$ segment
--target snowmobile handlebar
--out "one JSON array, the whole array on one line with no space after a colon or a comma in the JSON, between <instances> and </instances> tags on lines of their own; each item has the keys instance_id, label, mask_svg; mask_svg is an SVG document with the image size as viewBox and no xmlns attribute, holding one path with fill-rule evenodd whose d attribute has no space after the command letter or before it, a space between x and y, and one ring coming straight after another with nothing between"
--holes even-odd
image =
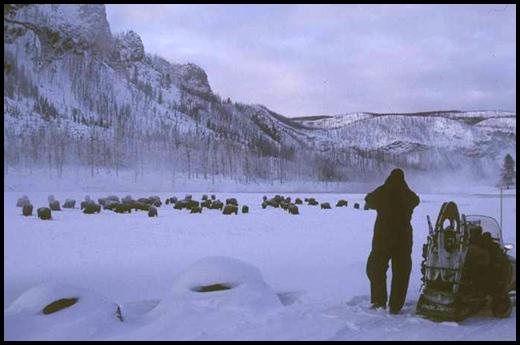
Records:
<instances>
[{"instance_id":1,"label":"snowmobile handlebar","mask_svg":"<svg viewBox=\"0 0 520 345\"><path fill-rule=\"evenodd\" d=\"M429 216L428 214L427 216L427 220L429 229L429 233L432 234L434 229L433 229L430 217Z\"/></svg>"}]
</instances>

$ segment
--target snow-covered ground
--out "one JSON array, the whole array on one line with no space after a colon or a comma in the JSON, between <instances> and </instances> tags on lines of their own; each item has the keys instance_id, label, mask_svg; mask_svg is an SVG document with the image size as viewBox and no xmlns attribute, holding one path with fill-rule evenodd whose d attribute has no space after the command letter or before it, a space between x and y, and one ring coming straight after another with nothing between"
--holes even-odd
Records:
<instances>
[{"instance_id":1,"label":"snow-covered ground","mask_svg":"<svg viewBox=\"0 0 520 345\"><path fill-rule=\"evenodd\" d=\"M420 290L421 247L427 235L426 215L436 218L442 202L450 200L457 202L462 213L488 215L500 220L500 204L497 192L481 190L466 194L421 194L421 203L413 215L414 236L413 265L407 302L401 314L396 316L369 310L369 284L364 270L370 249L375 212L352 209L353 202L363 203L364 194L335 194L325 193L285 194L293 198L314 196L318 201L334 203L343 198L349 201L348 207L328 210L302 205L299 215L290 215L280 209L262 209L260 205L263 193L216 193L221 200L232 196L250 207L250 213L226 216L215 210L204 210L202 214L191 214L162 205L157 218L149 218L144 212L118 214L108 211L86 216L78 209L53 212L53 221L42 221L35 217L22 217L20 208L15 207L17 198L26 193L35 207L46 206L48 193L27 191L4 192L4 339L180 339L355 340L478 340L516 340L516 306L509 319L495 319L487 311L460 323L437 323L415 316L415 306ZM504 241L516 244L516 191L510 189L504 199ZM80 296L78 304L52 315L40 315L37 311L60 295ZM211 284L212 276L232 285L230 290L206 293L194 292L189 289L193 284ZM86 192L55 192L55 197L62 202L67 198L83 199ZM155 193L132 193L135 198L153 195L185 197L185 192ZM121 197L129 193L91 192L92 199L115 193ZM115 305L120 305L123 323L116 318ZM200 200L202 193L193 193L193 197Z\"/></svg>"}]
</instances>

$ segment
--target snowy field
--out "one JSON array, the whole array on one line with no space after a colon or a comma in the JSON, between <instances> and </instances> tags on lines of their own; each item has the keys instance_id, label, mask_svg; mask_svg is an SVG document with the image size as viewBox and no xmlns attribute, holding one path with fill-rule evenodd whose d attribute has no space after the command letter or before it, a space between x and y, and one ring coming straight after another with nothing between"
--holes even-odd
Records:
<instances>
[{"instance_id":1,"label":"snowy field","mask_svg":"<svg viewBox=\"0 0 520 345\"><path fill-rule=\"evenodd\" d=\"M85 215L78 209L53 212L53 221L41 221L36 216L24 217L15 205L18 197L27 194L35 207L47 206L48 193L27 191L23 192L4 192L4 339L95 339L296 340L516 340L516 306L509 319L494 319L487 310L461 323L437 323L415 316L415 306L420 290L421 247L427 236L426 214L435 219L443 201L456 201L462 213L487 215L500 219L500 204L497 192L460 195L438 194L421 194L421 203L413 215L414 240L412 273L406 304L401 314L396 316L369 310L369 283L365 273L366 261L370 250L375 212L352 209L353 202L359 202L362 208L364 194L333 194L327 193L283 194L292 198L314 196L320 202L331 202L332 210L300 205L300 215L292 216L280 209L261 209L262 193L216 193L218 198L236 197L240 204L249 205L250 213L226 216L215 210L204 210L202 214L190 214L163 204L157 218L149 218L145 212L122 214L106 211L93 215ZM509 191L504 200L504 241L516 245L516 191ZM37 311L56 298L81 296L77 304L59 313L44 316ZM206 293L194 292L189 289L192 283L211 284L214 279L237 285L229 290ZM76 198L77 206L87 193L60 192L53 195L62 203L67 198ZM131 193L134 198L154 195L184 197L185 193ZM122 197L129 193L89 193L95 199L112 194ZM348 208L334 208L338 199L348 199ZM116 317L114 303L119 304L123 323ZM200 200L202 193L192 193L195 199Z\"/></svg>"}]
</instances>

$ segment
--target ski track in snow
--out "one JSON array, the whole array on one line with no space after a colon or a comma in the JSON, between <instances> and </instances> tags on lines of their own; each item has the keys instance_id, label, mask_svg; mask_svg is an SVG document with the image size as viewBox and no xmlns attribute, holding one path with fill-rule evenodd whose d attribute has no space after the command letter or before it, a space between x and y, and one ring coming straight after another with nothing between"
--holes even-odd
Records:
<instances>
[{"instance_id":1,"label":"ski track in snow","mask_svg":"<svg viewBox=\"0 0 520 345\"><path fill-rule=\"evenodd\" d=\"M39 283L52 280L96 291L120 305L125 322L104 329L94 339L291 340L516 340L516 306L509 319L494 319L487 310L461 323L448 322L438 323L415 316L415 305L419 295L421 248L427 234L426 214L435 219L443 201L454 200L463 214L485 214L499 219L499 198L484 193L473 195L420 195L422 202L415 212L412 223L414 230L413 266L406 303L400 315L394 316L382 311L369 310L369 286L365 271L366 262L370 249L375 212L352 209L353 202L359 202L362 208L364 194L290 193L291 198L316 196L319 202L329 201L334 209L328 210L302 205L298 216L292 216L279 209L261 209L260 203L264 193L216 193L220 200L236 196L239 203L249 205L250 213L246 215L224 216L212 210L196 216L163 204L157 218L148 218L146 213L118 214L105 210L95 215L85 215L78 209L53 212L53 221L41 221L35 217L22 217L20 208L15 207L17 198L27 193L36 209L47 204L47 192L4 192L4 310L23 292ZM280 300L280 307L261 312L255 309L221 309L216 301L178 310L171 310L163 318L156 315L162 300L168 299L174 281L185 268L201 258L216 255L236 258L250 263L259 269L266 283L272 287ZM509 195L504 201L504 241L516 244L516 196ZM128 193L107 193L61 192L53 194L61 203L67 198L76 198L76 205L88 194L94 199L112 194L122 197ZM168 196L184 197L185 193L131 193L136 198L157 194L163 199ZM348 208L334 208L336 201L343 198L349 201ZM64 334L51 332L44 335L51 339L62 339ZM196 200L204 193L192 193ZM511 254L516 257L516 248Z\"/></svg>"}]
</instances>

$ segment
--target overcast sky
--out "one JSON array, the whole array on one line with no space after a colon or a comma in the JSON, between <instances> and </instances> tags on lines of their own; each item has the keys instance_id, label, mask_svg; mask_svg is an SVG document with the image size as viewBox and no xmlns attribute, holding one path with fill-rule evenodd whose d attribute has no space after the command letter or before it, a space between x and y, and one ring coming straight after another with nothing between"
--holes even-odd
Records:
<instances>
[{"instance_id":1,"label":"overcast sky","mask_svg":"<svg viewBox=\"0 0 520 345\"><path fill-rule=\"evenodd\" d=\"M131 29L141 35L147 53L157 54L172 62L182 63L191 62L201 66L206 72L213 91L234 101L262 104L286 116L333 114L361 111L384 112L404 112L457 109L462 110L478 110L489 109L516 110L516 5L135 5L107 5L108 19L113 33Z\"/></svg>"}]
</instances>

